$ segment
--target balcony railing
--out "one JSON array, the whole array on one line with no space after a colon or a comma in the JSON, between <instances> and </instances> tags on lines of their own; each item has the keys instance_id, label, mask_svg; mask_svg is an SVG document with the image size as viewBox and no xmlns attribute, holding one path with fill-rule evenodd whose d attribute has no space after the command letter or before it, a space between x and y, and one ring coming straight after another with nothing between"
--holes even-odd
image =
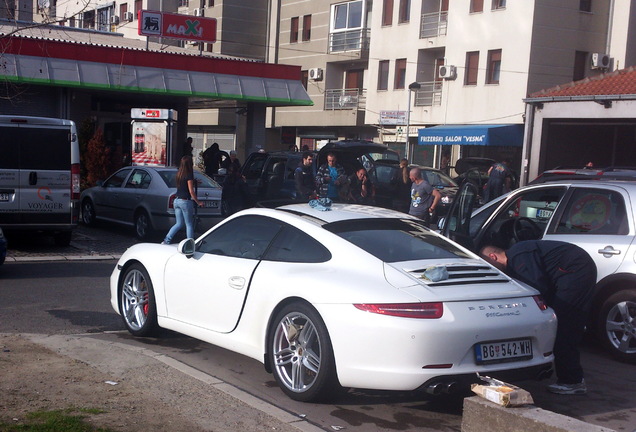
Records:
<instances>
[{"instance_id":1,"label":"balcony railing","mask_svg":"<svg viewBox=\"0 0 636 432\"><path fill-rule=\"evenodd\" d=\"M442 91L442 81L433 81L431 82L420 82L420 88L417 90L415 90L414 105L417 106L434 106L441 105Z\"/></svg>"},{"instance_id":2,"label":"balcony railing","mask_svg":"<svg viewBox=\"0 0 636 432\"><path fill-rule=\"evenodd\" d=\"M444 11L440 11L434 13L422 14L421 21L420 38L427 38L443 36L447 34L447 28L448 12Z\"/></svg>"},{"instance_id":3,"label":"balcony railing","mask_svg":"<svg viewBox=\"0 0 636 432\"><path fill-rule=\"evenodd\" d=\"M370 33L369 29L357 29L359 30L354 30L330 33L329 38L329 52L333 53L351 51L368 51L369 47L369 37Z\"/></svg>"},{"instance_id":4,"label":"balcony railing","mask_svg":"<svg viewBox=\"0 0 636 432\"><path fill-rule=\"evenodd\" d=\"M357 89L329 89L325 91L325 110L343 110L364 109L366 103L365 90Z\"/></svg>"}]
</instances>

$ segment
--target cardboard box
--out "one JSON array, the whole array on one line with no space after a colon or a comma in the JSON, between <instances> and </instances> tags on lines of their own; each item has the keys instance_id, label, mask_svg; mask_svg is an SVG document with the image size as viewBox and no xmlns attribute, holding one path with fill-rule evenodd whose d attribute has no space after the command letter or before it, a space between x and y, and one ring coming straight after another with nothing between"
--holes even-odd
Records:
<instances>
[{"instance_id":1,"label":"cardboard box","mask_svg":"<svg viewBox=\"0 0 636 432\"><path fill-rule=\"evenodd\" d=\"M471 384L471 390L478 395L490 401L502 406L507 407L519 406L529 404L533 404L534 402L530 393L516 386L488 377L480 376L481 379L487 383L485 384Z\"/></svg>"}]
</instances>

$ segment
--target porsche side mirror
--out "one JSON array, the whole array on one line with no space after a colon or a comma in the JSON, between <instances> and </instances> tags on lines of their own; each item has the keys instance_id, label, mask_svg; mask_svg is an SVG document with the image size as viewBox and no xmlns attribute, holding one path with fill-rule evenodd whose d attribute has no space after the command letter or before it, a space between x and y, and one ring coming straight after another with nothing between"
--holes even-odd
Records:
<instances>
[{"instance_id":1,"label":"porsche side mirror","mask_svg":"<svg viewBox=\"0 0 636 432\"><path fill-rule=\"evenodd\" d=\"M179 243L178 248L179 253L180 253L184 254L187 258L191 258L194 254L195 250L195 243L194 239L190 238L186 238Z\"/></svg>"}]
</instances>

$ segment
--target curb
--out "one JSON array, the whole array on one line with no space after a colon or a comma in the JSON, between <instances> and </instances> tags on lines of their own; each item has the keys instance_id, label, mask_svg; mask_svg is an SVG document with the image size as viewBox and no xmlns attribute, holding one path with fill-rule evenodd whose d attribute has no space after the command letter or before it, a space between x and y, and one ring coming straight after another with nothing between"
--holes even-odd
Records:
<instances>
[{"instance_id":1,"label":"curb","mask_svg":"<svg viewBox=\"0 0 636 432\"><path fill-rule=\"evenodd\" d=\"M111 369L116 366L105 363L107 361L101 353L108 351L115 351L136 357L140 355L161 363L180 373L187 375L205 384L213 387L219 391L243 403L303 432L322 432L326 430L310 423L306 420L267 402L224 381L181 362L167 355L156 353L146 348L133 346L117 342L109 342L94 338L95 334L77 335L59 335L21 334L22 337L26 338L32 342L43 346L61 355L82 361L98 369ZM120 332L106 332L113 335Z\"/></svg>"},{"instance_id":2,"label":"curb","mask_svg":"<svg viewBox=\"0 0 636 432\"><path fill-rule=\"evenodd\" d=\"M18 263L23 262L35 262L58 261L85 261L108 260L116 260L120 258L122 254L114 254L112 255L76 255L72 256L62 255L29 256L17 257L13 257L7 256L5 259L5 263L10 262L14 262Z\"/></svg>"}]
</instances>

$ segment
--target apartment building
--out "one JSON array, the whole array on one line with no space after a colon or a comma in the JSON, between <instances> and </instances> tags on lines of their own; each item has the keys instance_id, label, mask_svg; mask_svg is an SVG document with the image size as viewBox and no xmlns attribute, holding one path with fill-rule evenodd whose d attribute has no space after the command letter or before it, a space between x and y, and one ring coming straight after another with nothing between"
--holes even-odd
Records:
<instances>
[{"instance_id":1,"label":"apartment building","mask_svg":"<svg viewBox=\"0 0 636 432\"><path fill-rule=\"evenodd\" d=\"M460 156L512 157L518 166L521 161L521 143L490 146L466 145L418 145L418 134L422 129L442 125L524 125L524 97L533 92L636 63L633 22L636 8L633 0L602 1L598 0L355 0L344 2L297 0L279 0L280 14L273 17L279 24L278 62L302 65L307 85L307 91L316 105L309 107L276 108L275 125L290 132L295 130L297 143L320 144L321 139L346 138L372 138L405 152L408 139L415 162L435 166L444 150L453 149L453 160Z\"/></svg>"}]
</instances>

